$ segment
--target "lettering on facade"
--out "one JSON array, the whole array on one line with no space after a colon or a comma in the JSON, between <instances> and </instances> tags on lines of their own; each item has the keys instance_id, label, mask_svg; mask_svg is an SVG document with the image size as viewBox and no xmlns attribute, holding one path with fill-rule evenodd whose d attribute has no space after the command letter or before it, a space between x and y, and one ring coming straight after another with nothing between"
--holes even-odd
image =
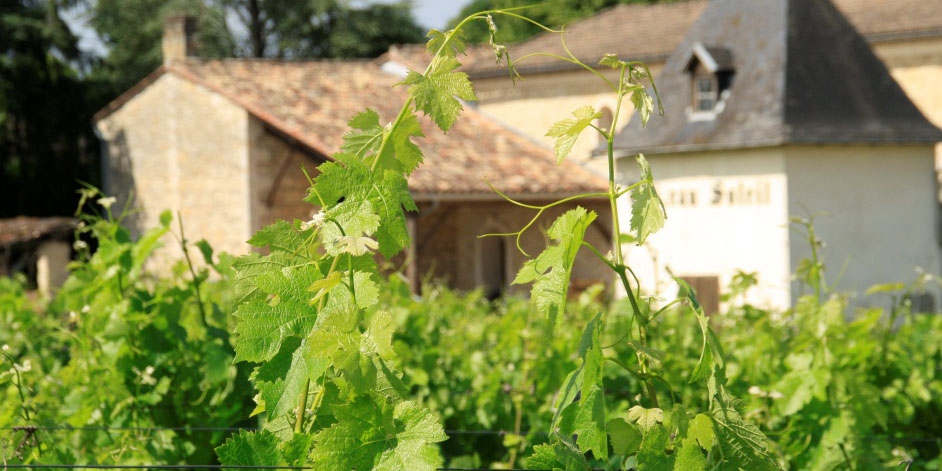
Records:
<instances>
[{"instance_id":1,"label":"lettering on facade","mask_svg":"<svg viewBox=\"0 0 942 471\"><path fill-rule=\"evenodd\" d=\"M721 206L733 207L750 206L766 206L771 204L771 183L763 178L754 180L717 180L710 186L703 185L677 186L671 185L666 192L665 204L670 206L685 207L710 206L716 207Z\"/></svg>"}]
</instances>

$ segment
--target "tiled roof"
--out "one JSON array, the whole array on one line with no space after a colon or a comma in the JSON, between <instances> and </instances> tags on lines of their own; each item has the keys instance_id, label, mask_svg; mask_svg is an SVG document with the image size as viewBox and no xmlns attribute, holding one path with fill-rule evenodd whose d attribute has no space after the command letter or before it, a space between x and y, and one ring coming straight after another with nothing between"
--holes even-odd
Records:
<instances>
[{"instance_id":1,"label":"tiled roof","mask_svg":"<svg viewBox=\"0 0 942 471\"><path fill-rule=\"evenodd\" d=\"M829 0L713 0L668 59L658 79L658 86L665 112L663 116L654 116L643 131L639 120L633 120L616 137L614 145L626 154L737 148L790 144L899 144L934 143L942 140L942 133L923 116L895 81L870 47ZM730 48L735 74L721 109L706 119L694 119L689 116L691 79L687 67L690 52L698 43Z\"/></svg>"},{"instance_id":2,"label":"tiled roof","mask_svg":"<svg viewBox=\"0 0 942 471\"><path fill-rule=\"evenodd\" d=\"M613 53L622 58L646 61L661 61L677 47L684 35L708 5L708 0L691 0L650 5L638 4L622 4L603 11L566 27L565 43L573 53L587 64L594 65L604 54ZM920 36L942 36L942 0L834 0L835 4L849 19L856 29L871 41ZM536 52L564 54L558 34L546 33L509 48L513 58ZM479 48L470 53L474 60L465 67L473 76L485 76L506 73L492 60L483 60L484 57L493 57L489 50ZM518 69L522 72L562 69L572 67L552 58L534 57L521 62Z\"/></svg>"},{"instance_id":3,"label":"tiled roof","mask_svg":"<svg viewBox=\"0 0 942 471\"><path fill-rule=\"evenodd\" d=\"M303 62L264 60L205 60L187 59L164 67L98 114L96 120L103 119L164 73L171 73L201 85L228 98L280 132L318 153L327 156L339 150L350 118L367 107L375 109L384 121L392 121L407 98L406 87L392 85L401 79L384 71L378 61L325 61ZM417 199L446 195L493 195L485 179L503 192L519 196L554 196L606 190L605 182L576 164L566 162L557 167L551 150L507 129L466 106L462 116L446 136L427 118L419 116L426 138L414 140L423 150L426 162L410 177L410 188Z\"/></svg>"},{"instance_id":4,"label":"tiled roof","mask_svg":"<svg viewBox=\"0 0 942 471\"><path fill-rule=\"evenodd\" d=\"M76 219L65 217L49 217L43 218L21 216L11 219L0 219L0 246L6 246L38 239L48 235L63 235L68 233L76 227L77 223Z\"/></svg>"}]
</instances>

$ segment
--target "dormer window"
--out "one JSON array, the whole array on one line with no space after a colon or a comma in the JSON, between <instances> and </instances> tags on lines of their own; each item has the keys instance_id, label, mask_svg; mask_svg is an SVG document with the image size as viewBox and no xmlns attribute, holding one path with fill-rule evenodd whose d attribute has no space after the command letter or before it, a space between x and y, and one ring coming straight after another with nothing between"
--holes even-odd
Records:
<instances>
[{"instance_id":1,"label":"dormer window","mask_svg":"<svg viewBox=\"0 0 942 471\"><path fill-rule=\"evenodd\" d=\"M691 78L691 103L688 114L691 119L711 119L723 110L734 73L732 55L728 49L704 46L698 42L693 44L685 69Z\"/></svg>"},{"instance_id":2,"label":"dormer window","mask_svg":"<svg viewBox=\"0 0 942 471\"><path fill-rule=\"evenodd\" d=\"M714 75L706 74L700 74L695 77L694 82L693 99L694 109L697 111L703 111L705 112L712 111L718 99L718 91L717 80Z\"/></svg>"}]
</instances>

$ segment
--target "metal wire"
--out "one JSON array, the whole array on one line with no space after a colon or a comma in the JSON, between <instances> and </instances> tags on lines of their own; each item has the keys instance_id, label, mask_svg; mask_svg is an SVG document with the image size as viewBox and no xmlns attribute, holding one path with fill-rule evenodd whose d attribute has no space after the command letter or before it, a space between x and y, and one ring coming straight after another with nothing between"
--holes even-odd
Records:
<instances>
[{"instance_id":1,"label":"metal wire","mask_svg":"<svg viewBox=\"0 0 942 471\"><path fill-rule=\"evenodd\" d=\"M224 469L267 470L308 470L314 468L284 466L240 465L76 465L54 464L0 464L0 469L101 469L105 470L118 469L145 469L164 470L197 469L219 470ZM436 468L436 471L492 471L492 468L452 467ZM514 468L510 468L503 471L554 471L549 470ZM600 468L592 468L592 471L605 471Z\"/></svg>"},{"instance_id":2,"label":"metal wire","mask_svg":"<svg viewBox=\"0 0 942 471\"><path fill-rule=\"evenodd\" d=\"M113 469L209 469L213 470L220 469L275 470L298 470L313 469L304 467L288 466L241 465L105 465L101 464L95 465L39 464L0 464L0 469L106 469L104 470Z\"/></svg>"}]
</instances>

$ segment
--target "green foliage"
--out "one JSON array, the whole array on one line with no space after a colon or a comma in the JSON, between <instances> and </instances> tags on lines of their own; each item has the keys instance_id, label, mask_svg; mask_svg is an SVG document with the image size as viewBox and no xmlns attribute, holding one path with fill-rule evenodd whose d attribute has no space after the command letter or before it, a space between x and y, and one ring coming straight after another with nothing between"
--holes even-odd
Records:
<instances>
[{"instance_id":1,"label":"green foliage","mask_svg":"<svg viewBox=\"0 0 942 471\"><path fill-rule=\"evenodd\" d=\"M355 5L345 1L314 1L299 0L272 2L262 2L255 0L102 0L94 3L90 10L91 23L108 48L100 73L106 76L116 92L121 92L157 68L162 62L161 38L165 20L169 15L188 14L196 20L196 55L200 57L339 58L375 57L387 51L391 45L421 42L422 30L416 23L407 5L379 3ZM245 31L244 35L234 34L234 31ZM227 22L236 23L232 29Z\"/></svg>"},{"instance_id":2,"label":"green foliage","mask_svg":"<svg viewBox=\"0 0 942 471\"><path fill-rule=\"evenodd\" d=\"M426 74L420 74L414 71L410 71L403 83L410 86L409 91L410 95L415 101L416 108L432 118L443 131L447 131L453 124L463 107L458 99L467 100L476 100L470 81L466 73L454 71L461 65L454 57L442 56L437 56L432 62Z\"/></svg>"},{"instance_id":3,"label":"green foliage","mask_svg":"<svg viewBox=\"0 0 942 471\"><path fill-rule=\"evenodd\" d=\"M0 198L4 202L0 209L0 219L24 215L45 216L70 214L75 207L77 199L73 190L77 179L94 182L99 178L98 146L89 124L92 115L101 104L98 85L83 78L73 67L89 66L89 60L78 50L76 38L61 17L64 2L18 1L0 2Z\"/></svg>"},{"instance_id":4,"label":"green foliage","mask_svg":"<svg viewBox=\"0 0 942 471\"><path fill-rule=\"evenodd\" d=\"M641 171L641 180L634 189L631 194L634 203L632 207L631 228L634 233L638 245L642 245L648 236L655 233L663 227L666 217L664 206L655 188L650 167L644 156L640 154L637 158Z\"/></svg>"},{"instance_id":5,"label":"green foliage","mask_svg":"<svg viewBox=\"0 0 942 471\"><path fill-rule=\"evenodd\" d=\"M408 192L407 177L424 159L412 139L422 135L416 114L423 111L446 132L459 117L462 99L474 96L466 77L456 70L464 45L457 31L431 33L432 63L425 72L408 74L409 98L393 122L384 125L370 109L353 117L342 150L319 168L307 200L319 209L310 221L278 222L259 231L248 241L260 250L235 260L215 255L206 242L188 243L181 226L177 235L186 259L171 280L150 278L145 263L171 228L172 214L162 214L159 225L135 241L110 212L111 200L90 189L82 193L83 202L98 201L106 216L85 218L83 229L96 237L97 251L84 253L54 303L36 310L16 283L0 281L0 316L14 329L2 330L0 386L0 425L67 424L76 427L122 427L134 431L116 439L111 431L83 430L67 441L34 437L29 428L0 439L0 452L19 463L205 463L213 447L224 466L288 466L315 469L433 470L441 466L581 470L603 469L674 470L883 469L900 457L918 457L939 468L938 424L942 320L911 316L902 292L886 323L875 309L846 320L847 300L828 292L812 224L802 226L814 250L801 276L813 291L782 317L747 305L708 319L690 286L679 280L678 298L670 302L643 295L618 242L607 255L583 238L597 214L578 207L557 218L546 233L552 244L522 267L514 283L533 283L530 300L508 299L490 305L478 291L465 297L431 285L418 300L398 276L384 279L377 267L410 244L404 212L417 209ZM639 244L662 228L666 218L648 161L639 156L640 180L624 187L615 184L615 157L609 152L609 190L537 206L510 201L536 214L514 237L531 228L548 208L590 197L609 199L615 232L621 234L619 211L631 205L630 233ZM597 300L601 288L588 290L572 303L568 279L582 247L612 270L624 298L604 306ZM602 62L621 71L618 82L606 82L620 101L632 101L643 120L654 111L654 98L641 85L649 77L643 65L607 58ZM143 437L140 428L194 424L230 425L246 417L251 394L262 429L223 437L174 428ZM560 159L582 131L595 128L610 144L614 135L591 125L596 113L585 107L553 127ZM502 436L446 437L445 429L464 431L503 430ZM727 300L739 297L757 280L744 274ZM226 286L231 286L232 318L220 308ZM207 265L197 270L186 249L196 247ZM904 448L898 444L906 436L928 437ZM710 323L718 321L722 328L724 348ZM900 286L886 285L875 291L896 294Z\"/></svg>"},{"instance_id":6,"label":"green foliage","mask_svg":"<svg viewBox=\"0 0 942 471\"><path fill-rule=\"evenodd\" d=\"M579 135L597 119L601 117L601 113L596 111L590 106L585 106L576 110L572 113L574 117L555 123L545 135L556 138L554 148L558 163L563 161L569 154Z\"/></svg>"},{"instance_id":7,"label":"green foliage","mask_svg":"<svg viewBox=\"0 0 942 471\"><path fill-rule=\"evenodd\" d=\"M234 316L237 321L236 360L255 363L252 379L258 391L256 412L266 411L266 428L283 442L308 443L313 450L299 454L301 463L319 469L433 469L442 463L436 443L446 439L439 421L426 407L407 400L408 393L402 372L396 370L396 352L392 345L394 321L379 305L377 256L394 257L410 243L404 212L417 210L408 190L407 177L423 159L420 150L410 139L423 136L415 112L424 111L446 132L461 112L460 99L474 99L467 75L455 71L459 64L454 56L455 33L446 33L437 40L439 52L423 74L411 70L403 84L409 85L409 98L394 121L383 127L376 112L368 110L353 117L340 152L319 167L306 201L321 208L310 222L276 223L257 233L249 242L268 251L268 255L248 254L235 263L239 281L238 303ZM255 439L231 442L219 450L222 464L233 464L250 453Z\"/></svg>"},{"instance_id":8,"label":"green foliage","mask_svg":"<svg viewBox=\"0 0 942 471\"><path fill-rule=\"evenodd\" d=\"M51 302L28 303L22 289L5 281L0 289L0 337L2 348L0 381L0 428L40 426L36 432L21 431L0 435L0 452L8 463L47 464L212 463L216 460L210 450L224 439L221 432L190 430L187 426L241 427L252 402L247 390L247 374L231 365L234 353L229 343L227 318L222 307L230 271L226 254L200 268L181 261L173 278L159 279L150 276L145 265L171 230L169 213L162 224L134 240L120 223L122 216L111 218L110 200L87 188L82 197L94 212L96 206L105 216L83 215L76 248L81 258L70 265L71 275ZM176 234L182 246L190 247L181 232ZM92 255L88 250L89 241L98 246ZM217 279L209 282L211 271ZM200 244L208 254L208 245Z\"/></svg>"},{"instance_id":9,"label":"green foliage","mask_svg":"<svg viewBox=\"0 0 942 471\"><path fill-rule=\"evenodd\" d=\"M567 212L556 220L547 233L551 239L560 242L556 245L550 246L535 258L526 262L521 268L513 282L515 284L533 283L533 299L535 307L551 320L551 326L560 320L566 302L570 276L577 254L582 245L584 236L588 227L596 218L595 213L580 207Z\"/></svg>"},{"instance_id":10,"label":"green foliage","mask_svg":"<svg viewBox=\"0 0 942 471\"><path fill-rule=\"evenodd\" d=\"M558 28L597 13L607 8L620 4L643 3L665 3L678 0L553 0L544 1L523 0L472 0L450 22L450 27L456 26L462 19L480 11L504 9L519 7L529 7L519 13L540 24L554 28ZM515 20L502 23L499 32L499 40L508 43L520 42L544 31L540 26L522 20ZM490 38L489 27L482 21L469 24L464 28L470 43L487 43Z\"/></svg>"}]
</instances>

